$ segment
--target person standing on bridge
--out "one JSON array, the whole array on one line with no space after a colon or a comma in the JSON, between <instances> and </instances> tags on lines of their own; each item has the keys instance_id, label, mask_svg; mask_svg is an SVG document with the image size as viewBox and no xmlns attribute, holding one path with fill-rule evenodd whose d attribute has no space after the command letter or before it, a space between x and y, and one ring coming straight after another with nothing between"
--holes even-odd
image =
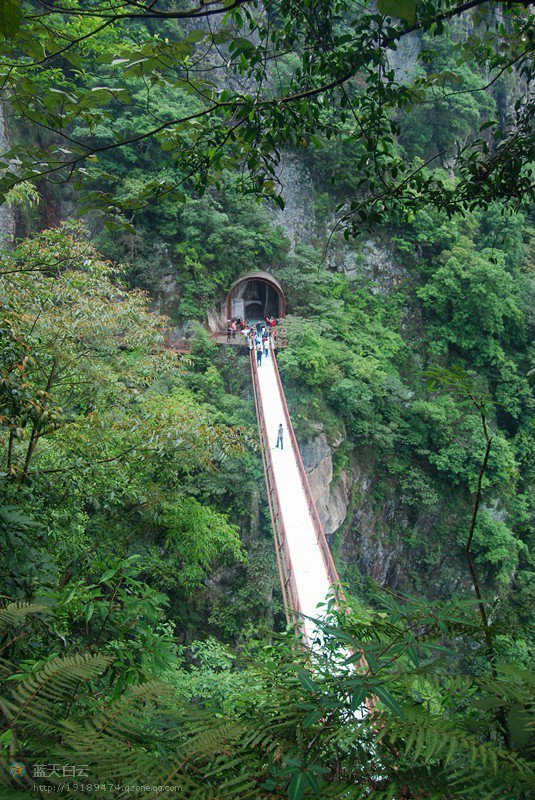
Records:
<instances>
[{"instance_id":1,"label":"person standing on bridge","mask_svg":"<svg viewBox=\"0 0 535 800\"><path fill-rule=\"evenodd\" d=\"M280 444L280 449L283 450L283 431L284 431L282 423L280 423L278 428L276 446L278 448Z\"/></svg>"},{"instance_id":2,"label":"person standing on bridge","mask_svg":"<svg viewBox=\"0 0 535 800\"><path fill-rule=\"evenodd\" d=\"M267 358L269 354L269 334L267 333L267 329L264 328L262 336L263 352L264 358Z\"/></svg>"},{"instance_id":3,"label":"person standing on bridge","mask_svg":"<svg viewBox=\"0 0 535 800\"><path fill-rule=\"evenodd\" d=\"M260 342L259 341L256 345L257 364L260 366L262 362L262 343Z\"/></svg>"},{"instance_id":4,"label":"person standing on bridge","mask_svg":"<svg viewBox=\"0 0 535 800\"><path fill-rule=\"evenodd\" d=\"M227 332L226 330L227 338L227 343L230 343L231 339L232 330L231 326L231 322L229 319L227 322Z\"/></svg>"}]
</instances>

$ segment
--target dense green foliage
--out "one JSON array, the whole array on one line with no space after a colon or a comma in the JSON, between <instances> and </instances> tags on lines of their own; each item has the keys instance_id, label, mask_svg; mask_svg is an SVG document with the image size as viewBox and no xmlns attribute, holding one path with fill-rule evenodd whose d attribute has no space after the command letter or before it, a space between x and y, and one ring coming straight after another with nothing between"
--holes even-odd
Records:
<instances>
[{"instance_id":1,"label":"dense green foliage","mask_svg":"<svg viewBox=\"0 0 535 800\"><path fill-rule=\"evenodd\" d=\"M24 735L38 762L47 761L52 747L57 760L77 764L83 753L85 795L91 798L125 796L120 787L166 787L188 798L214 797L300 800L309 796L340 798L435 797L527 797L533 776L529 763L529 716L532 711L532 677L517 666L503 666L494 678L469 674L480 649L479 632L468 607L392 601L377 614L359 610L332 613L324 628L325 640L319 653L296 652L287 637L238 660L214 645L197 650L198 665L194 671L185 671L180 658L156 680L149 681L109 700L109 660L100 654L53 658L27 674L11 671L5 660L2 665L12 680L2 705L13 724L3 738L5 745ZM34 628L31 616L46 618L40 608L7 608L0 613L3 636L16 634L24 620ZM466 670L451 676L453 639L466 646ZM370 667L365 673L353 668L362 648L367 652ZM65 792L65 780L57 776L39 783ZM496 715L501 712L507 719L507 732L496 737ZM18 786L31 788L31 778L22 776Z\"/></svg>"},{"instance_id":2,"label":"dense green foliage","mask_svg":"<svg viewBox=\"0 0 535 800\"><path fill-rule=\"evenodd\" d=\"M138 575L149 584L172 596L173 618L194 621L182 607L186 597L194 597L217 565L246 563L238 530L249 521L248 499L257 494L258 469L246 452L252 444L249 418L241 409L240 397L229 397L223 376L212 366L207 369L207 353L200 340L187 363L164 347L165 319L149 312L146 298L138 291L127 291L118 285L116 270L98 258L80 227L67 226L64 230L47 232L22 245L3 262L4 332L10 346L3 349L2 423L5 492L2 585L13 599L51 592L62 608L66 634L80 613L99 627L106 617L103 604L111 576L121 574L121 564L135 554ZM238 626L229 619L218 624L216 612L214 624L224 635L234 635ZM251 598L250 619L256 618L266 600ZM198 612L208 614L206 597ZM154 598L160 605L165 598L160 594Z\"/></svg>"},{"instance_id":3,"label":"dense green foliage","mask_svg":"<svg viewBox=\"0 0 535 800\"><path fill-rule=\"evenodd\" d=\"M513 74L520 87L530 82L533 24L528 3L475 0L467 4L446 0L382 0L377 4L343 0L276 0L223 0L209 3L135 2L128 0L43 2L35 15L33 0L9 0L13 26L0 25L0 73L18 115L39 128L44 137L22 147L18 142L4 158L5 171L0 184L5 191L25 180L70 181L74 176L85 188L84 204L120 216L145 207L151 199L165 197L184 200L191 189L203 191L210 185L221 185L226 170L237 168L242 189L280 200L276 177L282 147L314 147L343 133L360 141L359 168L366 167L364 175L354 176L347 217L357 224L387 219L390 208L418 208L430 202L449 211L473 209L503 197L519 206L532 192L532 98L519 95L496 115L493 101L476 99L505 75ZM151 158L157 149L167 156L147 180L134 171L119 192L107 168L110 154L128 168L132 166L132 146ZM416 31L422 38L421 67L407 83L392 65L392 56ZM458 178L454 183L421 169L422 165L403 158L395 141L401 133L413 156L425 153L433 162L447 157L455 162ZM461 64L444 71L449 49L445 41L436 46L450 19L462 28ZM400 117L415 104L421 108L418 131L402 125ZM94 193L87 192L91 177L97 179ZM8 168L15 160L17 172Z\"/></svg>"},{"instance_id":4,"label":"dense green foliage","mask_svg":"<svg viewBox=\"0 0 535 800\"><path fill-rule=\"evenodd\" d=\"M395 498L396 507L383 535L403 544L410 569L391 580L391 585L410 591L426 591L429 573L434 575L441 594L459 590L458 577L462 573L463 547L472 510L472 496L485 446L479 411L468 398L429 388L424 373L430 364L454 365L472 372L475 391L487 398L486 411L492 426L492 447L484 482L484 504L474 540L474 551L489 591L509 597L499 611L508 619L510 600L520 607L531 605L529 546L532 514L531 474L532 432L529 370L533 359L528 321L533 289L525 269L524 239L528 230L522 217L502 217L497 208L484 215L450 221L431 211L393 230L392 239L403 275L391 293L374 295L355 278L333 274L315 264L309 252L297 256L280 274L298 299L299 315L287 318L288 346L280 358L284 376L296 386L292 401L300 419L323 421L331 440L342 439L340 469L348 468L348 455L370 475L372 499L359 502L376 509L377 534L386 523L380 509ZM362 592L362 577L349 562L347 575ZM519 650L525 650L524 633L520 633ZM303 436L314 432L302 424Z\"/></svg>"},{"instance_id":5,"label":"dense green foliage","mask_svg":"<svg viewBox=\"0 0 535 800\"><path fill-rule=\"evenodd\" d=\"M525 3L382 0L369 8L351 0L303 0L157 3L8 0L0 5L0 68L9 102L4 107L10 143L0 183L15 214L19 240L0 254L0 793L15 800L33 791L30 771L35 763L88 764L84 788L67 787L61 773L39 783L67 796L122 798L136 785L200 800L328 798L526 800L533 777L533 567L533 244L529 83L532 18ZM301 443L324 437L332 460L331 494L345 498L347 515L332 539L333 554L350 598L348 609L331 606L313 653L299 647L284 624L246 361L235 349L217 346L201 324L217 318L230 283L252 268L273 271L282 283L290 312L281 326L280 368ZM297 224L276 212L279 172L299 211ZM9 776L10 763L27 760L28 776ZM187 335L192 352L180 356L173 347ZM297 167L297 187L284 159Z\"/></svg>"}]
</instances>

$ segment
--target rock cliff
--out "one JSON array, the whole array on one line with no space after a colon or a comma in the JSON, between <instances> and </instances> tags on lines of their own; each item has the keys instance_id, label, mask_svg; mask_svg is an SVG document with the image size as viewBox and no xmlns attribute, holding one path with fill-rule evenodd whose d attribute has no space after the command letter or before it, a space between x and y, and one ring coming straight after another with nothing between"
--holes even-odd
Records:
<instances>
[{"instance_id":1,"label":"rock cliff","mask_svg":"<svg viewBox=\"0 0 535 800\"><path fill-rule=\"evenodd\" d=\"M15 224L14 211L5 203L0 206L0 248L11 247L15 233ZM9 142L6 124L6 117L4 104L0 101L0 153L5 153L9 148Z\"/></svg>"}]
</instances>

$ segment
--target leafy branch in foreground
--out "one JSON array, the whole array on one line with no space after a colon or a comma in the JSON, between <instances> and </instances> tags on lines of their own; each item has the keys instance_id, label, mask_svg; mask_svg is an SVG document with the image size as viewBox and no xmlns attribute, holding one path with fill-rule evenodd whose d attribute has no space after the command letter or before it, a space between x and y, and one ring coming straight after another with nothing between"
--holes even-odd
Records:
<instances>
[{"instance_id":1,"label":"leafy branch in foreground","mask_svg":"<svg viewBox=\"0 0 535 800\"><path fill-rule=\"evenodd\" d=\"M377 612L332 608L323 628L323 645L313 653L296 650L291 633L256 653L254 662L242 661L230 693L219 695L217 675L205 676L203 696L189 697L189 681L198 686L200 666L192 673L169 670L110 700L105 678L108 665L99 655L47 659L31 676L10 679L10 666L5 660L2 708L13 735L8 743L9 759L21 761L29 750L40 759L85 764L95 784L107 786L105 794L95 786L88 797L123 797L126 785L138 783L175 787L186 797L265 798L297 800L316 796L346 798L423 797L523 798L533 778L528 717L532 707L533 677L516 667L500 666L495 679L479 678L464 672L453 678L450 666L461 656L467 664L478 650L478 630L470 606L381 597ZM513 750L502 749L496 736L493 709L503 707L512 734ZM3 775L6 797L31 778L10 779L6 770ZM348 651L357 653L365 649L369 667L356 669ZM62 700L76 686L76 696L67 718ZM373 710L363 715L357 712L368 698L377 698ZM58 777L40 780L45 785L59 785Z\"/></svg>"},{"instance_id":2,"label":"leafy branch in foreground","mask_svg":"<svg viewBox=\"0 0 535 800\"><path fill-rule=\"evenodd\" d=\"M22 8L18 23L0 45L0 80L12 114L43 133L43 146L14 146L4 156L0 187L4 193L21 183L45 180L62 183L76 179L88 203L110 217L124 218L154 200L170 193L178 199L221 183L225 170L243 169L243 189L280 202L278 179L281 151L292 147L315 149L326 139L360 136L366 142L361 183L342 214L347 225L382 221L392 208L415 209L430 201L450 211L468 210L501 197L517 205L532 193L531 179L533 102L528 93L511 104L511 118L498 120L489 114L470 141L460 136L432 154L429 162L456 164L459 178L454 187L405 158L395 143L405 110L437 100L437 78L403 81L392 67L392 52L411 34L429 37L422 59L438 42L450 20L466 19L468 34L458 44L462 64L473 60L492 75L490 82L512 72L523 85L530 87L533 20L526 2L387 2L377 6L342 0L332 2L277 0L236 1L176 7L160 3L39 4L39 16L30 4ZM155 140L170 160L137 197L121 198L108 186L107 153L144 144ZM148 98L162 89L181 101L166 110L156 103L146 124L142 113L148 107L133 98L130 85L137 79L147 82ZM205 19L205 26L181 28L180 19ZM88 62L93 61L99 76L93 77ZM279 70L288 76L281 83Z\"/></svg>"},{"instance_id":3,"label":"leafy branch in foreground","mask_svg":"<svg viewBox=\"0 0 535 800\"><path fill-rule=\"evenodd\" d=\"M479 508L482 500L483 482L487 468L493 439L489 432L489 425L486 414L486 408L487 398L477 394L470 376L463 370L459 368L434 368L427 370L428 388L433 389L440 385L459 393L463 397L467 398L479 412L485 444L485 449L478 474L469 529L465 547L465 555L469 570L480 616L488 654L489 663L493 677L497 680L497 658L493 638L493 633L482 594L480 581L472 555L471 548L477 523ZM496 709L497 720L506 746L510 748L510 740L507 722L503 707L499 705Z\"/></svg>"},{"instance_id":4,"label":"leafy branch in foreground","mask_svg":"<svg viewBox=\"0 0 535 800\"><path fill-rule=\"evenodd\" d=\"M489 432L489 426L485 410L487 399L477 394L472 381L467 372L459 368L429 368L425 374L428 379L428 389L433 390L440 385L469 399L480 415L482 429L485 442L485 449L478 474L468 535L465 547L465 554L484 629L486 632L489 627L488 615L482 598L480 582L471 553L471 547L477 522L478 513L482 498L483 480L485 476L493 440ZM494 661L493 650L491 639L487 638L491 660Z\"/></svg>"}]
</instances>

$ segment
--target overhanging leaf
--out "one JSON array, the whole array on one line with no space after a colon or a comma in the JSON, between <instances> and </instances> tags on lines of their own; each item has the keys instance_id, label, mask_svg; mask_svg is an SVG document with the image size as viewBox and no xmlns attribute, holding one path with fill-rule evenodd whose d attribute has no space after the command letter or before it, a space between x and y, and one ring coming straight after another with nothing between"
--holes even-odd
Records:
<instances>
[{"instance_id":1,"label":"overhanging leaf","mask_svg":"<svg viewBox=\"0 0 535 800\"><path fill-rule=\"evenodd\" d=\"M297 771L293 776L290 783L288 791L288 796L289 800L301 800L308 785L307 774L301 771Z\"/></svg>"},{"instance_id":2,"label":"overhanging leaf","mask_svg":"<svg viewBox=\"0 0 535 800\"><path fill-rule=\"evenodd\" d=\"M380 13L389 16L414 22L416 18L416 9L418 5L418 0L378 0L377 6Z\"/></svg>"},{"instance_id":3,"label":"overhanging leaf","mask_svg":"<svg viewBox=\"0 0 535 800\"><path fill-rule=\"evenodd\" d=\"M20 0L0 0L0 37L5 38L12 38L20 27L22 20L22 12Z\"/></svg>"},{"instance_id":4,"label":"overhanging leaf","mask_svg":"<svg viewBox=\"0 0 535 800\"><path fill-rule=\"evenodd\" d=\"M305 689L311 693L317 694L319 690L317 685L312 678L310 673L306 670L299 670L298 675L299 681L303 687Z\"/></svg>"},{"instance_id":5,"label":"overhanging leaf","mask_svg":"<svg viewBox=\"0 0 535 800\"><path fill-rule=\"evenodd\" d=\"M396 700L391 693L384 686L380 686L375 689L375 693L380 700L391 710L400 717L403 717L403 712Z\"/></svg>"}]
</instances>

